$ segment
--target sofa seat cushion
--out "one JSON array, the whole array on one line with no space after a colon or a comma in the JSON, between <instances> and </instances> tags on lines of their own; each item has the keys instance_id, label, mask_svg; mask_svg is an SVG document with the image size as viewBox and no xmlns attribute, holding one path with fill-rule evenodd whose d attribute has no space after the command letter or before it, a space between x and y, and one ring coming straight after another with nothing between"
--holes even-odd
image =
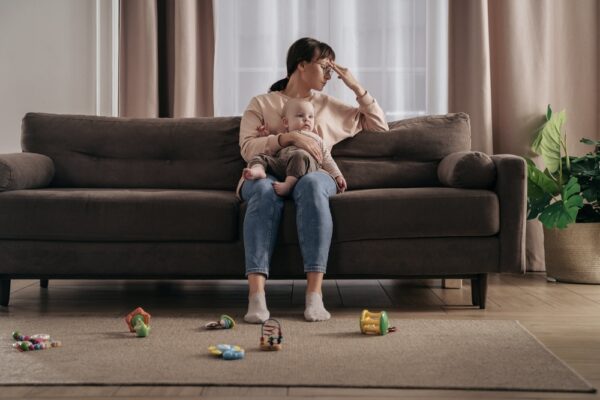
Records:
<instances>
[{"instance_id":1,"label":"sofa seat cushion","mask_svg":"<svg viewBox=\"0 0 600 400\"><path fill-rule=\"evenodd\" d=\"M0 238L6 239L92 241L237 241L239 204L233 191L199 190L147 189L79 189L49 188L44 189L11 191L0 194Z\"/></svg>"},{"instance_id":2,"label":"sofa seat cushion","mask_svg":"<svg viewBox=\"0 0 600 400\"><path fill-rule=\"evenodd\" d=\"M330 206L334 223L333 243L363 240L440 237L470 237L493 236L499 232L499 205L497 196L493 191L449 188L440 187L430 188L404 188L374 189L351 191L333 196L330 200ZM295 218L295 207L293 201L287 200L285 205L280 232L280 241L286 244L298 243Z\"/></svg>"}]
</instances>

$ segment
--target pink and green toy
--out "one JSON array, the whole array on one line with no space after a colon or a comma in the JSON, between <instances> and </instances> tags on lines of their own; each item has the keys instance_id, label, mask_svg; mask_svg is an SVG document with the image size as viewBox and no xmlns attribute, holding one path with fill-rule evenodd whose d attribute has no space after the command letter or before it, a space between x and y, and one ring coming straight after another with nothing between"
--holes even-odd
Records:
<instances>
[{"instance_id":1,"label":"pink and green toy","mask_svg":"<svg viewBox=\"0 0 600 400\"><path fill-rule=\"evenodd\" d=\"M127 315L125 319L130 332L135 332L137 337L147 337L149 334L151 329L150 324L151 315L142 308L138 307Z\"/></svg>"}]
</instances>

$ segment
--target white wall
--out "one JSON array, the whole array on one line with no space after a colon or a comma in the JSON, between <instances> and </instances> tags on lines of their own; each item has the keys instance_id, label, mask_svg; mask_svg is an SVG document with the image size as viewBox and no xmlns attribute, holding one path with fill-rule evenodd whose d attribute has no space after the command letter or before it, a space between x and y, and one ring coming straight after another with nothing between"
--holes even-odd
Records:
<instances>
[{"instance_id":1,"label":"white wall","mask_svg":"<svg viewBox=\"0 0 600 400\"><path fill-rule=\"evenodd\" d=\"M25 113L30 111L41 112L87 114L96 114L96 0L0 0L0 153L20 152L20 132L21 120Z\"/></svg>"}]
</instances>

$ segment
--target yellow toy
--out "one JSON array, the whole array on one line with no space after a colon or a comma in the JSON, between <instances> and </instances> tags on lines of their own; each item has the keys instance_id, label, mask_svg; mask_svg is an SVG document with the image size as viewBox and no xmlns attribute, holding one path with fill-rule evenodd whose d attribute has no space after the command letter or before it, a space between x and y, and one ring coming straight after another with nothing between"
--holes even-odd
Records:
<instances>
[{"instance_id":1,"label":"yellow toy","mask_svg":"<svg viewBox=\"0 0 600 400\"><path fill-rule=\"evenodd\" d=\"M360 329L362 334L384 335L389 332L393 332L397 329L394 327L389 327L389 321L387 313L385 311L377 312L370 312L366 309L362 311L360 322Z\"/></svg>"}]
</instances>

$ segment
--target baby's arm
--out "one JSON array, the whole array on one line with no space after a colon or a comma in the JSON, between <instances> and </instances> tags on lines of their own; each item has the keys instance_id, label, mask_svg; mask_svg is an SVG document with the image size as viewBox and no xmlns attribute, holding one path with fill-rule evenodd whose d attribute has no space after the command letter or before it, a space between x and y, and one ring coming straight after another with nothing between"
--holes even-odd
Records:
<instances>
[{"instance_id":1,"label":"baby's arm","mask_svg":"<svg viewBox=\"0 0 600 400\"><path fill-rule=\"evenodd\" d=\"M260 137L265 137L270 135L268 124L265 121L265 124L257 127L257 136Z\"/></svg>"},{"instance_id":2,"label":"baby's arm","mask_svg":"<svg viewBox=\"0 0 600 400\"><path fill-rule=\"evenodd\" d=\"M331 155L329 150L324 147L324 158L322 166L335 180L337 184L338 188L338 192L343 193L347 188L347 183L341 172L338 167Z\"/></svg>"}]
</instances>

